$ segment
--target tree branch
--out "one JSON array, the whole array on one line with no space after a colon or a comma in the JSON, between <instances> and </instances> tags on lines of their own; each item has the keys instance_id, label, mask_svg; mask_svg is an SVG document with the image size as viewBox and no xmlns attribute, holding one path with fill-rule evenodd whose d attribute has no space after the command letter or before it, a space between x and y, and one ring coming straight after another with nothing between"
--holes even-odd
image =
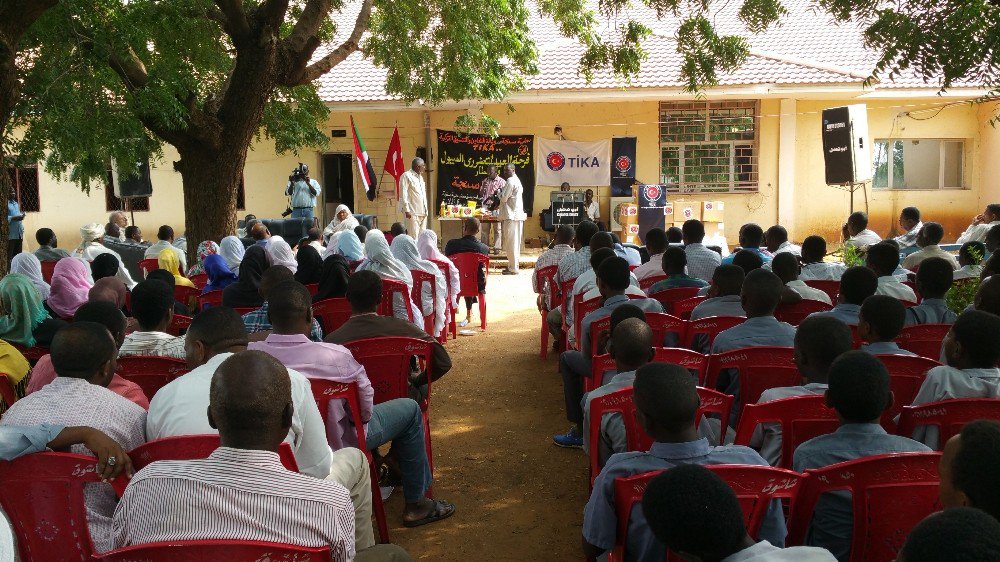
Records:
<instances>
[{"instance_id":1,"label":"tree branch","mask_svg":"<svg viewBox=\"0 0 1000 562\"><path fill-rule=\"evenodd\" d=\"M309 0L290 35L284 42L287 49L296 57L301 57L311 43L310 39L315 39L320 27L331 10L332 4L331 0ZM311 52L304 57L307 62L311 56ZM315 45L312 50L316 49Z\"/></svg>"},{"instance_id":2,"label":"tree branch","mask_svg":"<svg viewBox=\"0 0 1000 562\"><path fill-rule=\"evenodd\" d=\"M243 9L241 0L215 0L215 3L221 11L224 16L227 23L223 24L223 27L226 31L235 41L249 36L251 32L249 22Z\"/></svg>"},{"instance_id":3,"label":"tree branch","mask_svg":"<svg viewBox=\"0 0 1000 562\"><path fill-rule=\"evenodd\" d=\"M257 9L255 17L258 22L274 30L278 29L283 21L289 5L289 0L267 0Z\"/></svg>"},{"instance_id":4,"label":"tree branch","mask_svg":"<svg viewBox=\"0 0 1000 562\"><path fill-rule=\"evenodd\" d=\"M18 40L29 27L49 9L57 5L57 0L20 0L16 1L6 1L0 2L0 34L9 38L11 45L16 44Z\"/></svg>"},{"instance_id":5,"label":"tree branch","mask_svg":"<svg viewBox=\"0 0 1000 562\"><path fill-rule=\"evenodd\" d=\"M364 0L350 36L336 48L332 50L323 57L310 65L301 67L300 62L303 66L317 46L319 42L315 35L311 39L317 44L307 51L299 54L306 55L304 59L300 58L297 62L294 69L290 69L285 78L284 85L293 86L307 84L320 77L360 48L360 44L363 34L367 30L373 4L373 0Z\"/></svg>"},{"instance_id":6,"label":"tree branch","mask_svg":"<svg viewBox=\"0 0 1000 562\"><path fill-rule=\"evenodd\" d=\"M149 77L145 67L134 51L129 48L128 52L123 56L112 50L108 57L109 66L118 74L126 88L133 91L143 88L148 84Z\"/></svg>"}]
</instances>

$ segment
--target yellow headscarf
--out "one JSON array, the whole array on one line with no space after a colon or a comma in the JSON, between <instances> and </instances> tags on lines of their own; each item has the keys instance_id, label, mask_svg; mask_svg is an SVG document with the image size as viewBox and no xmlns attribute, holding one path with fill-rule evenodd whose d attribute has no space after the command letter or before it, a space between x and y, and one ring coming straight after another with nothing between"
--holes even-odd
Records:
<instances>
[{"instance_id":1,"label":"yellow headscarf","mask_svg":"<svg viewBox=\"0 0 1000 562\"><path fill-rule=\"evenodd\" d=\"M0 340L0 374L6 375L10 381L12 385L16 385L26 376L30 369L30 364L22 354L15 348L7 342Z\"/></svg>"},{"instance_id":2,"label":"yellow headscarf","mask_svg":"<svg viewBox=\"0 0 1000 562\"><path fill-rule=\"evenodd\" d=\"M180 265L179 258L176 251L170 248L166 248L160 252L158 259L158 266L163 269L171 273L175 277L175 286L184 286L194 288L195 286L191 281L180 274Z\"/></svg>"}]
</instances>

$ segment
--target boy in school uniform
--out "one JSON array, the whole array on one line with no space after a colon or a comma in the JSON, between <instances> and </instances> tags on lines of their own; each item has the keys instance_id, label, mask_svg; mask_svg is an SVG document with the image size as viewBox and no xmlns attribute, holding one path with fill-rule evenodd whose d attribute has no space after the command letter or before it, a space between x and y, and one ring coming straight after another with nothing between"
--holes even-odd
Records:
<instances>
[{"instance_id":1,"label":"boy in school uniform","mask_svg":"<svg viewBox=\"0 0 1000 562\"><path fill-rule=\"evenodd\" d=\"M961 246L958 256L958 262L960 267L954 274L954 280L973 278L979 278L983 270L983 263L987 254L987 249L985 244L977 241L967 242Z\"/></svg>"},{"instance_id":2,"label":"boy in school uniform","mask_svg":"<svg viewBox=\"0 0 1000 562\"><path fill-rule=\"evenodd\" d=\"M985 511L1000 521L1000 479L996 479L996 467L1000 465L1000 421L980 419L967 423L958 434L949 439L945 445L940 463L940 502L945 509L960 507L973 507Z\"/></svg>"},{"instance_id":3,"label":"boy in school uniform","mask_svg":"<svg viewBox=\"0 0 1000 562\"><path fill-rule=\"evenodd\" d=\"M692 321L712 316L734 316L745 317L746 313L743 308L741 300L741 293L745 275L741 267L734 265L725 265L716 268L712 276L712 284L709 290L708 298L700 303L693 310L690 317Z\"/></svg>"},{"instance_id":4,"label":"boy in school uniform","mask_svg":"<svg viewBox=\"0 0 1000 562\"><path fill-rule=\"evenodd\" d=\"M865 300L876 293L878 282L878 278L874 271L861 265L847 269L841 277L841 281L837 304L829 311L812 313L809 317L832 317L842 321L849 326L858 326L860 309Z\"/></svg>"},{"instance_id":5,"label":"boy in school uniform","mask_svg":"<svg viewBox=\"0 0 1000 562\"><path fill-rule=\"evenodd\" d=\"M945 297L953 282L954 270L948 261L935 257L925 259L916 274L916 286L923 299L920 304L906 309L905 316L905 326L924 324L953 324L957 318L957 314L949 309Z\"/></svg>"},{"instance_id":6,"label":"boy in school uniform","mask_svg":"<svg viewBox=\"0 0 1000 562\"><path fill-rule=\"evenodd\" d=\"M804 239L801 249L802 268L799 277L802 281L815 280L839 280L847 268L843 263L829 262L824 261L827 250L826 240L815 234Z\"/></svg>"},{"instance_id":7,"label":"boy in school uniform","mask_svg":"<svg viewBox=\"0 0 1000 562\"><path fill-rule=\"evenodd\" d=\"M916 354L900 348L894 340L902 330L906 311L904 305L897 299L883 295L873 295L865 300L859 312L858 335L860 340L868 342L859 349L873 355L897 355L916 356Z\"/></svg>"},{"instance_id":8,"label":"boy in school uniform","mask_svg":"<svg viewBox=\"0 0 1000 562\"><path fill-rule=\"evenodd\" d=\"M878 243L869 247L866 257L866 265L878 275L876 294L891 296L898 299L915 303L917 299L914 290L904 284L893 275L899 265L899 250L891 244L885 243Z\"/></svg>"}]
</instances>

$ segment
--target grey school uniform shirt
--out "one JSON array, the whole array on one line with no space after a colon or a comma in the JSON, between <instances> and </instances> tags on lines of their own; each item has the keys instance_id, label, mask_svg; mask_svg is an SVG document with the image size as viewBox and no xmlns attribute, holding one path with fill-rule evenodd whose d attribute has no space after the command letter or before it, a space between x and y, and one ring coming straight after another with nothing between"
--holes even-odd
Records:
<instances>
[{"instance_id":1,"label":"grey school uniform shirt","mask_svg":"<svg viewBox=\"0 0 1000 562\"><path fill-rule=\"evenodd\" d=\"M1000 369L994 368L960 370L950 366L940 366L929 370L912 404L919 405L950 399L975 398L1000 398ZM935 426L918 426L911 437L937 450L939 443L939 429Z\"/></svg>"},{"instance_id":2,"label":"grey school uniform shirt","mask_svg":"<svg viewBox=\"0 0 1000 562\"><path fill-rule=\"evenodd\" d=\"M947 305L945 299L924 299L919 305L907 308L905 318L905 326L919 325L924 324L953 324L957 319L957 314L950 310Z\"/></svg>"}]
</instances>

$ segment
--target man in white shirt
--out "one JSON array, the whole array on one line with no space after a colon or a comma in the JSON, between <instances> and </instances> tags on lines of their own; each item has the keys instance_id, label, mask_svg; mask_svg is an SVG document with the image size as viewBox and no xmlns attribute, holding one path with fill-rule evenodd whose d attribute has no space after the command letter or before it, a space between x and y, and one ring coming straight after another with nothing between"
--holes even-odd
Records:
<instances>
[{"instance_id":1,"label":"man in white shirt","mask_svg":"<svg viewBox=\"0 0 1000 562\"><path fill-rule=\"evenodd\" d=\"M574 252L572 244L574 236L574 228L568 225L561 225L556 229L554 246L541 254L537 260L531 276L533 291L539 295L537 302L539 310L551 310L551 299L553 292L558 290L558 287L550 286L538 277L538 272L545 267L556 266L562 258Z\"/></svg>"},{"instance_id":2,"label":"man in white shirt","mask_svg":"<svg viewBox=\"0 0 1000 562\"><path fill-rule=\"evenodd\" d=\"M174 295L172 287L157 279L149 279L137 285L132 293L131 304L132 315L138 321L139 329L127 335L120 349L119 356L155 356L181 359L185 359L185 337L169 335L166 331L173 318Z\"/></svg>"},{"instance_id":3,"label":"man in white shirt","mask_svg":"<svg viewBox=\"0 0 1000 562\"><path fill-rule=\"evenodd\" d=\"M93 262L97 256L105 253L114 255L119 260L119 267L116 276L119 279L131 290L136 284L122 260L120 255L113 250L104 246L101 241L105 232L103 226L98 223L91 223L81 227L80 231L82 240L80 246L77 247L72 254L73 257L79 257L89 262Z\"/></svg>"},{"instance_id":4,"label":"man in white shirt","mask_svg":"<svg viewBox=\"0 0 1000 562\"><path fill-rule=\"evenodd\" d=\"M810 287L803 281L798 278L801 270L798 260L794 254L790 252L782 252L775 256L771 264L771 271L780 278L785 285L799 294L803 299L820 301L832 306L832 301L827 293L821 290Z\"/></svg>"},{"instance_id":5,"label":"man in white shirt","mask_svg":"<svg viewBox=\"0 0 1000 562\"><path fill-rule=\"evenodd\" d=\"M720 266L722 258L720 254L706 247L703 243L705 236L705 228L702 222L696 219L686 220L682 227L682 235L687 262L688 275L707 281L711 281L716 268Z\"/></svg>"},{"instance_id":6,"label":"man in white shirt","mask_svg":"<svg viewBox=\"0 0 1000 562\"><path fill-rule=\"evenodd\" d=\"M778 225L774 225L765 232L765 244L768 251L774 255L787 252L797 256L801 255L801 247L793 244L789 241L787 230L782 226Z\"/></svg>"},{"instance_id":7,"label":"man in white shirt","mask_svg":"<svg viewBox=\"0 0 1000 562\"><path fill-rule=\"evenodd\" d=\"M987 205L983 213L975 217L970 225L957 239L957 243L962 244L971 241L977 241L981 242L985 241L987 232L994 226L1000 225L1000 204L995 203Z\"/></svg>"},{"instance_id":8,"label":"man in white shirt","mask_svg":"<svg viewBox=\"0 0 1000 562\"><path fill-rule=\"evenodd\" d=\"M937 257L944 259L950 263L953 269L958 269L958 263L954 255L941 249L939 245L944 235L944 229L939 223L933 222L929 222L924 224L917 238L916 245L920 247L920 250L907 256L902 263L902 267L907 270L916 270L922 261L928 258Z\"/></svg>"},{"instance_id":9,"label":"man in white shirt","mask_svg":"<svg viewBox=\"0 0 1000 562\"><path fill-rule=\"evenodd\" d=\"M860 211L856 211L849 216L847 221L842 227L843 241L862 249L874 244L881 242L881 237L876 233L868 229L869 219L867 213Z\"/></svg>"},{"instance_id":10,"label":"man in white shirt","mask_svg":"<svg viewBox=\"0 0 1000 562\"><path fill-rule=\"evenodd\" d=\"M318 195L321 191L320 185L316 180L309 177L309 167L305 164L299 163L286 185L286 194L290 199L290 205L292 209L291 218L300 218L313 219Z\"/></svg>"},{"instance_id":11,"label":"man in white shirt","mask_svg":"<svg viewBox=\"0 0 1000 562\"><path fill-rule=\"evenodd\" d=\"M746 317L746 313L742 305L741 291L745 276L743 269L735 265L725 265L715 269L708 294L708 298L697 305L693 310L690 317L692 321L712 316Z\"/></svg>"},{"instance_id":12,"label":"man in white shirt","mask_svg":"<svg viewBox=\"0 0 1000 562\"><path fill-rule=\"evenodd\" d=\"M648 261L642 264L632 272L641 281L645 277L660 276L664 275L662 267L662 258L668 244L667 234L663 229L657 228L653 228L648 231L646 235L645 244L650 257Z\"/></svg>"},{"instance_id":13,"label":"man in white shirt","mask_svg":"<svg viewBox=\"0 0 1000 562\"><path fill-rule=\"evenodd\" d=\"M847 268L844 264L824 261L827 249L826 240L819 236L811 235L804 240L801 249L801 259L802 265L799 278L804 281L813 280L839 280Z\"/></svg>"},{"instance_id":14,"label":"man in white shirt","mask_svg":"<svg viewBox=\"0 0 1000 562\"><path fill-rule=\"evenodd\" d=\"M166 248L177 249L173 246L174 238L174 230L168 225L162 225L159 229L157 235L158 241L147 248L144 254L144 258L148 259L153 258L158 258L160 253ZM182 273L187 271L186 260L186 255L182 252L177 252L180 263L180 270Z\"/></svg>"},{"instance_id":15,"label":"man in white shirt","mask_svg":"<svg viewBox=\"0 0 1000 562\"><path fill-rule=\"evenodd\" d=\"M972 278L979 278L983 270L983 262L986 255L986 246L981 242L966 242L961 247L958 254L958 262L960 267L955 273L953 279L956 280Z\"/></svg>"},{"instance_id":16,"label":"man in white shirt","mask_svg":"<svg viewBox=\"0 0 1000 562\"><path fill-rule=\"evenodd\" d=\"M913 247L917 244L917 237L923 227L920 212L916 207L907 207L902 209L898 220L898 224L905 233L892 239L898 243L901 250Z\"/></svg>"},{"instance_id":17,"label":"man in white shirt","mask_svg":"<svg viewBox=\"0 0 1000 562\"><path fill-rule=\"evenodd\" d=\"M523 233L523 225L526 218L523 201L523 187L515 172L513 164L505 164L501 172L501 177L505 179L506 183L500 195L499 217L503 222L503 244L508 260L508 266L502 273L506 275L516 275L519 271L519 262Z\"/></svg>"},{"instance_id":18,"label":"man in white shirt","mask_svg":"<svg viewBox=\"0 0 1000 562\"><path fill-rule=\"evenodd\" d=\"M917 298L913 290L898 280L893 274L899 264L899 252L891 243L878 243L869 247L866 256L866 266L878 275L878 287L875 294L891 296L901 300L916 303Z\"/></svg>"},{"instance_id":19,"label":"man in white shirt","mask_svg":"<svg viewBox=\"0 0 1000 562\"><path fill-rule=\"evenodd\" d=\"M428 208L425 182L423 176L426 168L423 158L413 158L411 169L401 174L399 183L400 195L397 207L399 211L403 213L405 218L404 222L408 234L416 240L422 229L426 228L426 221L428 213Z\"/></svg>"},{"instance_id":20,"label":"man in white shirt","mask_svg":"<svg viewBox=\"0 0 1000 562\"><path fill-rule=\"evenodd\" d=\"M585 210L590 221L597 223L600 218L600 212L599 203L594 198L594 191L588 188L585 192Z\"/></svg>"},{"instance_id":21,"label":"man in white shirt","mask_svg":"<svg viewBox=\"0 0 1000 562\"><path fill-rule=\"evenodd\" d=\"M119 241L124 242L126 238L126 234L125 231L128 225L128 216L122 211L114 211L109 216L109 221L108 226L113 225L118 228L118 233L116 237Z\"/></svg>"}]
</instances>

